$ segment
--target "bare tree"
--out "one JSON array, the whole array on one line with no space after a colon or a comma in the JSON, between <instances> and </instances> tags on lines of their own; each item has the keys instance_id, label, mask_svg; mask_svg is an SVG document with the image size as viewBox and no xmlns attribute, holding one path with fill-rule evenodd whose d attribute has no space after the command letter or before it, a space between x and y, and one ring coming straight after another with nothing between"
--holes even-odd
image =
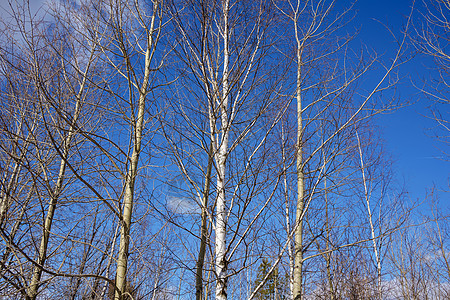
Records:
<instances>
[{"instance_id":1,"label":"bare tree","mask_svg":"<svg viewBox=\"0 0 450 300\"><path fill-rule=\"evenodd\" d=\"M26 287L19 289L27 299L36 299L48 256L49 241L56 210L68 187L65 182L73 183L66 174L68 160L72 160L73 167L77 167L77 160L72 152L73 148L81 149L83 140L76 137L76 123L84 123L86 116L82 111L87 95L86 90L88 85L86 75L95 59L93 48L85 48L69 39L64 39L64 29L55 27L53 33L47 31L48 27L38 17L34 18L25 4L24 6L12 7L17 32L7 27L4 38L12 44L3 47L2 62L5 70L12 71L4 74L8 84L4 96L24 102L26 106L21 106L17 112L9 111L10 116L26 115L27 119L23 124L17 123L16 132L21 133L28 126L26 135L18 134L14 137L18 142L15 147L25 147L18 151L25 151L31 144L35 149L20 158L10 156L15 160L16 170L27 169L34 180L29 197L43 201L39 204L27 200L32 206L24 205L22 210L31 212L35 208L42 206L42 232L39 236L36 257L33 261L32 274L28 284L21 280ZM35 224L21 212L20 217L16 221L8 247L8 251L21 249L18 255L27 260L33 257L32 253L25 254L24 249L19 247L14 239L15 231L20 227ZM5 198L2 208L2 213L6 213L10 201ZM86 55L87 63L80 63L80 55ZM70 49L71 53L64 53L64 49ZM35 233L38 227L29 229ZM6 260L8 256L6 252L2 259ZM28 92L18 95L20 90ZM14 174L10 183L14 182Z\"/></svg>"},{"instance_id":2,"label":"bare tree","mask_svg":"<svg viewBox=\"0 0 450 300\"><path fill-rule=\"evenodd\" d=\"M138 3L128 3L117 1L113 3L93 3L89 2L54 4L48 7L51 11L51 20L47 22L38 22L20 11L13 11L21 35L11 48L5 48L4 62L12 67L15 60L22 59L26 67L17 71L31 83L31 89L36 95L38 109L35 119L46 140L35 137L31 144L35 146L37 166L42 173L37 173L37 178L47 185L50 200L42 223L43 233L38 246L36 259L21 252L32 265L33 273L26 291L17 287L32 300L37 297L39 287L46 283L46 292L50 291L50 283L58 280L43 279L43 274L78 278L70 284L70 297L76 297L81 284L81 278L95 278L91 292L103 291L99 293L105 295L107 289L101 288L98 279L104 280L101 286L108 286L111 263L118 254L115 283L115 299L122 299L130 291L126 289L133 279L127 278L133 206L139 190L136 186L141 155L153 132L148 126L152 125L150 112L156 105L147 105L147 98L157 85L154 74L160 69L164 55L155 54L162 27L162 9L160 1L154 1L149 8ZM51 243L52 225L55 219L55 211L63 195L67 197L73 210L70 215L75 216L79 211L88 210L77 220L68 220L61 216L59 220L67 222L61 229L63 235L52 234L61 244ZM79 268L73 268L62 259L49 262L47 253L50 246L79 262ZM120 242L117 250L114 234L106 243L102 241L107 228L113 232L118 220ZM59 168L54 170L54 162L47 162L42 155L47 153L52 160L60 160ZM83 197L77 198L76 193L82 191L94 200L84 202ZM32 219L25 219L33 233L37 229ZM121 129L114 131L121 126L128 129L128 138L124 140ZM86 238L77 238L76 234L83 236L82 230L87 233ZM101 263L98 268L91 264L96 260ZM78 185L78 192L67 184ZM15 245L9 245L17 251L23 251ZM28 152L22 164L31 157ZM147 151L144 159L151 159ZM94 227L82 228L87 223ZM10 39L18 37L12 33ZM104 208L110 211L107 215Z\"/></svg>"},{"instance_id":3,"label":"bare tree","mask_svg":"<svg viewBox=\"0 0 450 300\"><path fill-rule=\"evenodd\" d=\"M342 193L340 184L349 185L348 178L354 179L354 169L349 173L345 168L352 167L345 164L340 165L341 160L353 156L351 149L355 150L356 144L349 144L348 140L352 135L352 128L357 124L380 112L394 108L394 101L380 106L375 95L394 86L397 81L396 71L403 61L401 57L405 48L405 34L398 41L398 50L393 60L387 65L383 66L385 72L374 87L359 98L355 93L358 82L377 63L384 64L377 55L370 54L370 58L365 63L363 56L355 57L349 56L348 43L353 36L336 37L337 32L346 24L348 11L333 13L334 1L305 2L291 1L287 2L275 2L279 11L293 27L292 33L294 44L293 71L296 75L293 97L296 101L295 118L296 122L295 137L295 156L296 192L295 217L288 234L287 240L274 264L273 269L291 243L290 238L294 240L292 262L293 270L291 278L293 299L302 299L305 295L303 270L306 261L323 254L324 249L315 249L319 252L313 253L311 246L323 233L323 226L318 226L312 217L314 209L325 190L333 190L337 193ZM344 180L330 188L328 179L333 172ZM332 120L326 131L320 131L322 120ZM251 299L263 284L261 283L251 295ZM355 240L344 245L354 245L359 243ZM332 248L337 249L343 246L336 245ZM323 188L326 178L327 188ZM305 255L306 251L311 251L309 255Z\"/></svg>"},{"instance_id":4,"label":"bare tree","mask_svg":"<svg viewBox=\"0 0 450 300\"><path fill-rule=\"evenodd\" d=\"M268 31L272 21L272 13L269 2L261 1L251 3L247 1L189 1L185 5L175 2L172 10L178 36L177 56L183 64L177 94L187 98L175 101L172 105L177 113L176 119L167 125L167 139L170 145L170 153L188 185L194 192L193 198L201 210L200 249L196 264L196 299L207 296L206 292L202 294L204 248L209 248L214 259L208 273L214 275L216 299L226 299L231 292L227 290L233 277L244 268L238 264L246 262L249 246L246 242L259 226L258 219L274 195L269 193L278 185L279 176L267 177L269 173L263 163L271 133L288 105L277 102L279 98L274 92L274 85L280 80L275 71L263 68L271 51ZM210 243L204 234L207 227L213 231L214 244ZM262 194L267 186L269 190L266 200ZM238 256L238 251L246 251ZM191 150L194 144L198 148Z\"/></svg>"},{"instance_id":5,"label":"bare tree","mask_svg":"<svg viewBox=\"0 0 450 300\"><path fill-rule=\"evenodd\" d=\"M96 3L83 2L84 14L78 16L78 20L82 25L87 40L99 50L103 64L107 67L110 73L109 78L104 77L106 93L116 100L116 104L109 103L115 106L113 114L119 113L114 117L122 118L129 129L126 142L109 137L109 133L105 132L106 136L102 137L97 141L98 137L90 137L92 143L102 151L121 180L121 189L115 193L119 197L114 204L110 206L117 215L120 226L120 242L118 246L117 263L115 278L115 299L122 299L127 293L126 288L131 279L126 277L129 270L128 262L130 253L132 219L137 193L136 185L142 158L143 147L147 146L150 138L153 133L153 128L149 128L153 123L152 119L157 112L149 113L158 106L156 102L149 99L158 84L155 79L162 65L165 56L157 51L157 46L160 40L163 23L163 1L152 1L150 5L138 2L114 1ZM144 159L151 159L147 152ZM118 157L114 157L114 153L109 151L117 152Z\"/></svg>"}]
</instances>

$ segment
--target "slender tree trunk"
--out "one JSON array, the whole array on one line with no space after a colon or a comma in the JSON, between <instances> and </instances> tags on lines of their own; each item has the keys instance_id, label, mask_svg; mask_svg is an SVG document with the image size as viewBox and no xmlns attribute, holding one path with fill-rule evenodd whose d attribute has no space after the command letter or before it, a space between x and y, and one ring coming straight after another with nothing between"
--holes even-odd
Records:
<instances>
[{"instance_id":1,"label":"slender tree trunk","mask_svg":"<svg viewBox=\"0 0 450 300\"><path fill-rule=\"evenodd\" d=\"M120 241L118 258L117 262L116 279L116 286L115 299L122 299L122 295L124 294L126 287L126 279L128 259L129 252L130 236L131 221L133 209L133 205L135 186L135 182L137 174L139 158L141 148L143 125L145 106L145 93L141 93L139 97L138 108L138 114L132 134L135 136L134 141L134 145L129 168L126 177L126 182L123 207L122 221L120 233Z\"/></svg>"},{"instance_id":2,"label":"slender tree trunk","mask_svg":"<svg viewBox=\"0 0 450 300\"><path fill-rule=\"evenodd\" d=\"M23 219L26 214L28 206L28 203L31 201L32 197L33 190L31 187L30 190L27 195L25 201L22 205L20 213L17 214L16 219L13 226L12 227L8 237L8 242L12 244L15 239L17 233L20 232L19 229L24 219ZM4 275L8 270L6 266L10 256L13 252L11 247L7 247L2 255L2 257L0 261L0 276L4 277Z\"/></svg>"},{"instance_id":3,"label":"slender tree trunk","mask_svg":"<svg viewBox=\"0 0 450 300\"><path fill-rule=\"evenodd\" d=\"M291 213L290 210L289 191L287 179L287 168L286 163L287 159L286 154L286 150L284 144L285 136L284 131L284 127L282 124L282 147L281 152L282 150L283 172L283 177L285 200L285 210L286 228L286 232L288 240L287 251L288 249L289 263L289 286L290 298L288 299L293 299L293 292L294 276L293 272L294 268L294 260L295 258L293 252L291 233L291 226L290 217Z\"/></svg>"},{"instance_id":4,"label":"slender tree trunk","mask_svg":"<svg viewBox=\"0 0 450 300\"><path fill-rule=\"evenodd\" d=\"M370 194L368 189L367 182L365 174L365 170L363 156L362 149L359 136L356 130L356 135L357 139L360 158L360 162L362 177L364 188L364 193L366 204L371 234L373 250L376 261L377 271L377 284L378 298L382 300L381 281L381 261L378 250L376 239L375 228L373 222L373 218L371 209L370 204Z\"/></svg>"},{"instance_id":5,"label":"slender tree trunk","mask_svg":"<svg viewBox=\"0 0 450 300\"><path fill-rule=\"evenodd\" d=\"M326 178L324 178L325 200L325 207L326 229L326 252L325 256L326 262L326 268L328 284L330 291L331 300L335 300L336 298L333 281L332 277L331 264L331 260L332 252L330 247L331 233L329 214L328 210L329 206L328 197L327 182ZM324 157L324 162L325 160L325 155Z\"/></svg>"},{"instance_id":6,"label":"slender tree trunk","mask_svg":"<svg viewBox=\"0 0 450 300\"><path fill-rule=\"evenodd\" d=\"M40 244L38 257L37 264L34 268L33 275L30 284L28 288L28 296L32 299L36 299L38 291L39 285L43 270L42 268L45 264L48 245L51 228L60 193L62 189L66 167L66 161L68 153L68 143L70 143L71 135L66 139L67 144L65 145L64 158L61 160L57 182L53 191L51 197L44 223L43 232Z\"/></svg>"},{"instance_id":7,"label":"slender tree trunk","mask_svg":"<svg viewBox=\"0 0 450 300\"><path fill-rule=\"evenodd\" d=\"M117 224L114 235L111 240L111 245L109 251L109 255L108 253L108 249L105 249L104 255L108 256L108 260L106 268L106 273L104 277L109 278L110 274L110 271L115 250L116 242L120 225L121 224ZM105 281L102 288L100 296L101 299L104 299L105 296L108 291L109 286L110 288L110 283L109 281Z\"/></svg>"},{"instance_id":8,"label":"slender tree trunk","mask_svg":"<svg viewBox=\"0 0 450 300\"><path fill-rule=\"evenodd\" d=\"M130 238L131 218L132 218L135 184L138 168L139 157L141 150L142 136L144 121L146 91L148 82L148 68L146 68L145 80L139 95L137 118L133 122L133 130L130 137L133 139L133 148L130 160L130 165L126 176L122 218L120 234L119 254L118 255L116 275L116 285L115 300L123 299L122 298L126 288L126 278L129 250ZM149 48L146 52L150 52Z\"/></svg>"},{"instance_id":9,"label":"slender tree trunk","mask_svg":"<svg viewBox=\"0 0 450 300\"><path fill-rule=\"evenodd\" d=\"M205 178L205 183L203 196L202 200L201 225L201 231L200 248L197 261L196 272L196 300L201 300L203 295L203 269L205 256L206 252L207 236L207 218L208 200L210 188L212 167L213 161L213 146L211 143L209 151L208 162Z\"/></svg>"},{"instance_id":10,"label":"slender tree trunk","mask_svg":"<svg viewBox=\"0 0 450 300\"><path fill-rule=\"evenodd\" d=\"M153 39L153 34L155 27L155 22L159 5L159 1L153 1L153 12L150 27L147 32L147 48L145 54L144 76L142 81L142 85L139 88L139 97L138 102L137 117L132 113L132 131L130 136L133 145L132 154L129 163L130 163L125 180L125 192L123 202L123 210L121 224L119 250L117 263L116 278L115 300L121 300L126 290L126 278L129 252L130 238L130 232L134 198L135 188L135 183L138 171L138 165L142 141L142 134L144 126L144 118L149 82L151 71L151 61L157 41ZM129 68L132 64L128 61L127 65ZM130 59L125 52L125 59Z\"/></svg>"},{"instance_id":11,"label":"slender tree trunk","mask_svg":"<svg viewBox=\"0 0 450 300\"><path fill-rule=\"evenodd\" d=\"M223 49L223 70L221 102L219 105L221 114L221 138L216 157L217 165L217 189L216 218L216 237L215 242L217 283L216 284L216 300L227 300L227 284L226 280L227 272L226 249L226 212L225 189L226 162L229 133L228 114L229 82L229 47L228 43L229 35L228 20L229 4L229 0L223 0L223 30L222 34L224 51Z\"/></svg>"},{"instance_id":12,"label":"slender tree trunk","mask_svg":"<svg viewBox=\"0 0 450 300\"><path fill-rule=\"evenodd\" d=\"M64 141L63 146L62 157L60 163L59 171L56 184L52 192L43 227L43 233L41 239L38 256L37 263L34 267L32 278L30 284L27 289L27 292L30 299L36 299L39 287L39 283L41 279L43 271L43 267L47 258L47 252L49 239L54 216L59 198L62 190L65 177L65 173L67 165L67 161L69 154L70 145L72 141L75 131L75 124L77 121L81 110L80 103L80 99L84 89L86 77L84 77L77 98L74 115L67 135Z\"/></svg>"},{"instance_id":13,"label":"slender tree trunk","mask_svg":"<svg viewBox=\"0 0 450 300\"><path fill-rule=\"evenodd\" d=\"M10 178L9 179L8 183L4 189L2 189L1 195L0 218L0 227L2 227L5 222L10 203L10 194L13 188L13 186L17 184L17 179L20 172L22 168L22 167L17 161L14 163L14 167ZM5 175L2 181L2 182L6 182L8 179L6 178L7 174L5 171ZM24 159L21 156L20 160ZM11 152L14 153L14 150ZM18 135L18 133L15 134Z\"/></svg>"},{"instance_id":14,"label":"slender tree trunk","mask_svg":"<svg viewBox=\"0 0 450 300\"><path fill-rule=\"evenodd\" d=\"M6 171L3 180L3 182L9 181L7 185L1 192L1 197L2 201L0 209L0 228L4 230L5 221L6 221L11 199L11 193L13 193L14 188L18 183L18 177L22 169L22 165L18 163L23 160L24 156L26 155L26 151L23 151L18 159L14 163L14 167L11 176L8 181ZM21 212L16 217L15 222L10 231L8 238L10 242L14 241L16 235L22 222L27 209L27 205L32 198L33 188L31 185L30 189L22 206ZM11 253L11 249L9 247L5 249L0 262L0 276L2 276L6 270L4 267ZM29 146L30 135L24 138L25 142L21 149L25 149ZM17 126L17 130L15 134L18 138L20 134L22 122L19 122ZM35 119L29 132L34 132L37 124ZM14 155L17 150L17 142L16 142L12 151L10 152Z\"/></svg>"},{"instance_id":15,"label":"slender tree trunk","mask_svg":"<svg viewBox=\"0 0 450 300\"><path fill-rule=\"evenodd\" d=\"M303 156L303 150L302 137L303 133L302 110L301 81L302 53L302 47L298 38L297 25L295 22L295 33L297 40L297 80L296 89L297 111L297 144L296 163L297 185L297 199L295 223L295 232L294 236L295 241L294 250L294 268L293 275L294 273L293 295L294 299L298 300L302 299L302 287L303 249L303 235L304 201L304 189Z\"/></svg>"},{"instance_id":16,"label":"slender tree trunk","mask_svg":"<svg viewBox=\"0 0 450 300\"><path fill-rule=\"evenodd\" d=\"M67 135L64 138L61 150L57 149L57 151L61 158L58 175L55 186L51 192L49 204L43 226L43 233L41 238L38 256L37 263L34 267L31 281L27 289L27 293L30 299L36 299L43 270L43 268L47 258L47 252L49 239L54 216L63 186L71 144L76 131L76 124L81 112L81 103L87 82L87 77L92 61L94 53L94 47L91 50L89 59L80 84L79 89L75 97L75 104L74 113L71 119L69 119L65 116L65 122L69 123ZM49 94L45 85L46 85L39 76L35 76L36 88L41 91L43 95ZM44 124L49 132L51 130L45 122ZM39 73L39 64L35 65Z\"/></svg>"}]
</instances>

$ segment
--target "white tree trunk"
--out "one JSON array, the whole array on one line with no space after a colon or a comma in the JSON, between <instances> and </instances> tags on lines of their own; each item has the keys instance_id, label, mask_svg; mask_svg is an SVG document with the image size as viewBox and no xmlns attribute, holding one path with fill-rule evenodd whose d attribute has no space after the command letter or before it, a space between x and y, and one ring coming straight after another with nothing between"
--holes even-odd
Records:
<instances>
[{"instance_id":1,"label":"white tree trunk","mask_svg":"<svg viewBox=\"0 0 450 300\"><path fill-rule=\"evenodd\" d=\"M283 170L284 170L283 174L283 178L285 199L285 212L286 226L287 244L288 242L287 248L289 260L289 289L290 295L289 299L293 299L294 283L294 259L295 259L294 255L294 251L292 241L290 216L291 216L289 196L289 191L287 177L286 172L287 174L287 168L286 164L287 160L286 155L286 149L284 145L285 140L284 127L282 124L282 152Z\"/></svg>"},{"instance_id":2,"label":"white tree trunk","mask_svg":"<svg viewBox=\"0 0 450 300\"><path fill-rule=\"evenodd\" d=\"M376 240L375 228L373 222L373 217L370 205L370 193L368 189L367 182L365 174L365 169L363 156L361 144L359 136L356 130L356 136L358 144L358 148L360 157L360 162L362 177L364 188L364 193L366 204L367 211L371 234L372 242L373 249L376 262L377 270L377 281L378 299L382 299L381 294L382 296L381 285L381 260L379 255L378 248Z\"/></svg>"},{"instance_id":3,"label":"white tree trunk","mask_svg":"<svg viewBox=\"0 0 450 300\"><path fill-rule=\"evenodd\" d=\"M293 288L293 298L296 300L302 299L302 282L303 252L303 235L304 201L304 183L302 137L303 133L302 110L301 83L302 46L298 37L297 24L295 21L295 34L297 41L297 76L296 89L297 111L297 139L296 144L297 148L296 157L297 189L297 200L295 221L294 248L294 266L293 275L294 279Z\"/></svg>"},{"instance_id":4,"label":"white tree trunk","mask_svg":"<svg viewBox=\"0 0 450 300\"><path fill-rule=\"evenodd\" d=\"M215 260L217 277L216 290L216 300L227 300L227 281L226 240L226 228L227 222L226 218L227 214L226 209L225 188L226 168L226 161L228 146L229 131L228 116L229 80L229 65L228 38L229 40L228 23L229 0L223 0L223 33L222 31L224 52L223 65L222 92L219 105L221 116L221 139L219 139L218 152L216 156L217 168L217 192L216 215L216 229L215 248L216 256Z\"/></svg>"}]
</instances>

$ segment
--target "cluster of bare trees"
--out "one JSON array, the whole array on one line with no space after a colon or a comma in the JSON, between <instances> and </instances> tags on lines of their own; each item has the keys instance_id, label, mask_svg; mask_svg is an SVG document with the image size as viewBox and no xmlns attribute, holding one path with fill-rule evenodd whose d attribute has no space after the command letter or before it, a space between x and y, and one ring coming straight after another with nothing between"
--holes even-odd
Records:
<instances>
[{"instance_id":1,"label":"cluster of bare trees","mask_svg":"<svg viewBox=\"0 0 450 300\"><path fill-rule=\"evenodd\" d=\"M0 41L0 176L0 296L15 299L381 299L396 297L403 299L445 299L450 291L450 277L447 218L435 206L424 224L411 217L414 206L394 183L390 161L384 152L373 116L398 107L394 89L413 33L416 48L437 58L443 85L448 74L448 56L445 52L448 41L448 0L436 5L440 14L424 11L428 31L420 31L410 16L405 22L405 32L398 34L394 57L381 57L363 47L355 48L347 27L353 17L351 8L337 10L335 1L200 0L100 1L49 1L36 14L27 2L10 4L3 17ZM373 86L362 85L368 75L377 77ZM437 117L439 124L448 128L444 117ZM435 98L447 101L441 94L429 92Z\"/></svg>"}]
</instances>

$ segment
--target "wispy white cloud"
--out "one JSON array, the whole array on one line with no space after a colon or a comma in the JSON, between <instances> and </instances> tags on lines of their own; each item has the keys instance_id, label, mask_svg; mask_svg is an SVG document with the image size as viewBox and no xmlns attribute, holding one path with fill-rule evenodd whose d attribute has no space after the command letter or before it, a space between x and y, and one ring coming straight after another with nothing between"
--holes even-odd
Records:
<instances>
[{"instance_id":1,"label":"wispy white cloud","mask_svg":"<svg viewBox=\"0 0 450 300\"><path fill-rule=\"evenodd\" d=\"M197 205L189 200L188 198L172 196L168 196L166 201L167 207L169 210L175 213L180 214L194 214L199 213L199 209Z\"/></svg>"}]
</instances>

